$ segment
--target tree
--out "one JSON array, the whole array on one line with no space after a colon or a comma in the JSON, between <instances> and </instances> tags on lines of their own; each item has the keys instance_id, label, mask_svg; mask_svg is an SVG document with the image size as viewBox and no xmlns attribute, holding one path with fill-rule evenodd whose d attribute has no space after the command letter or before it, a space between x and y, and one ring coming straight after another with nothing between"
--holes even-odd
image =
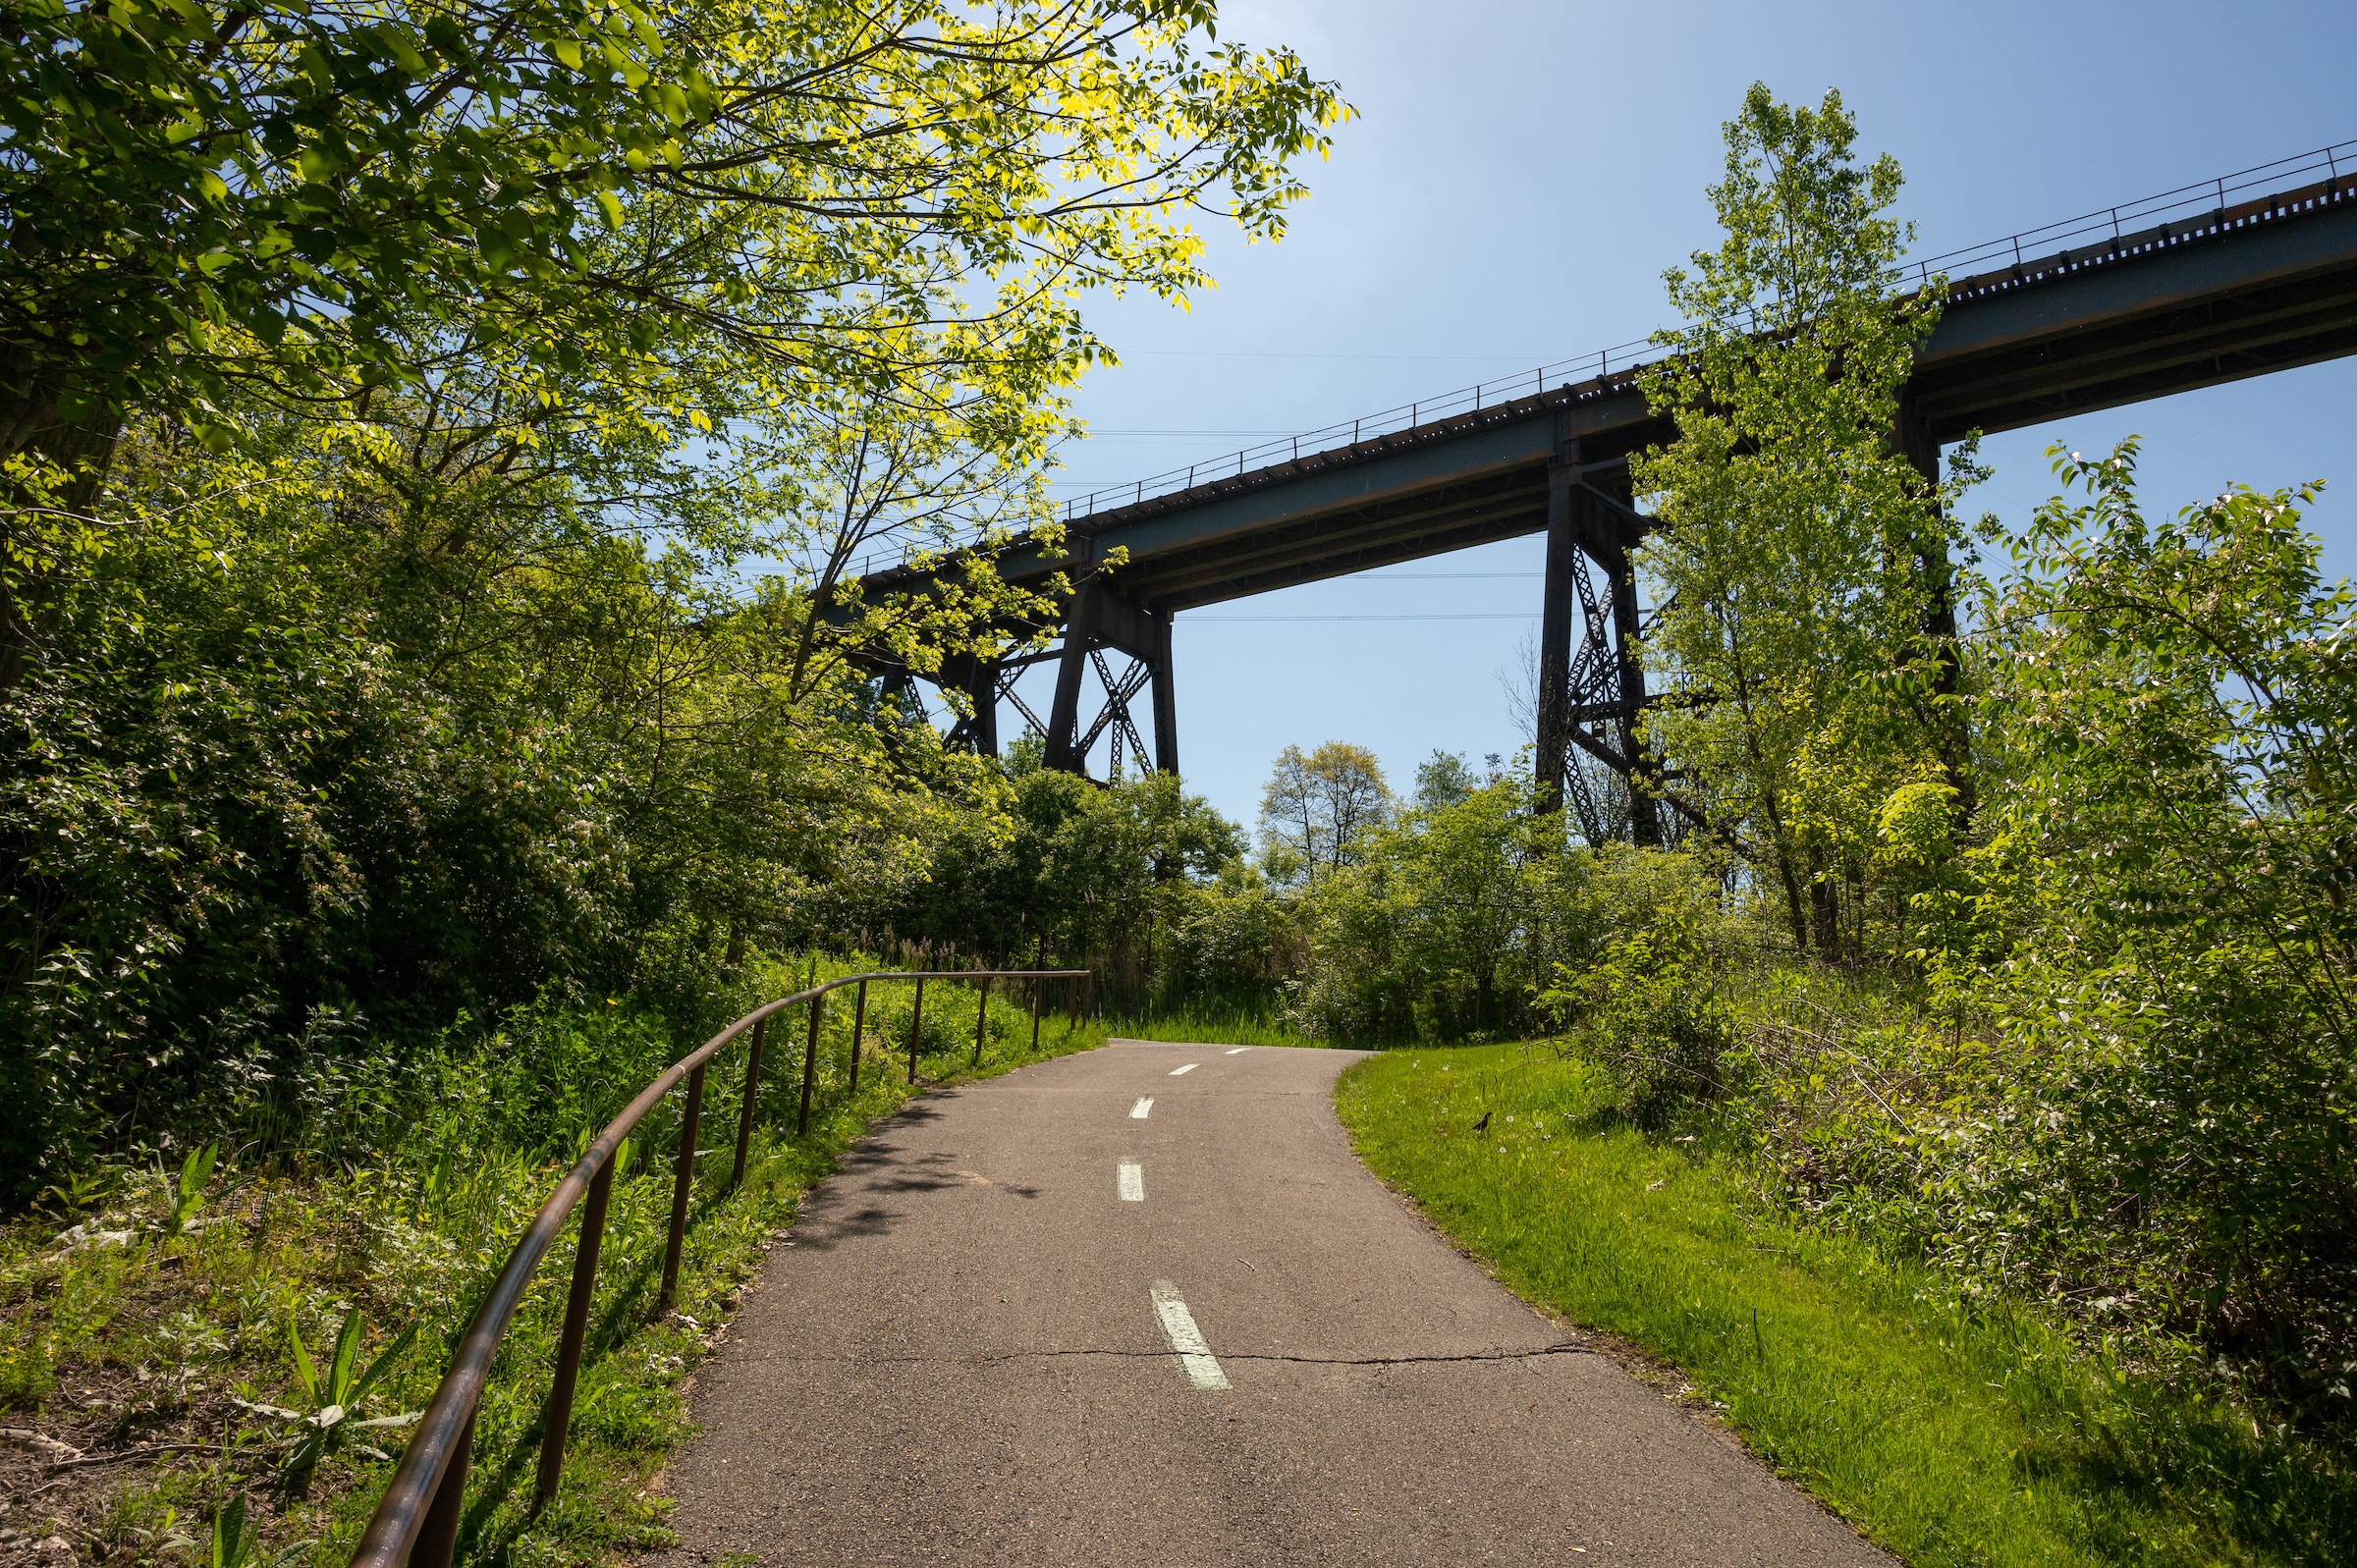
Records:
<instances>
[{"instance_id":1,"label":"tree","mask_svg":"<svg viewBox=\"0 0 2357 1568\"><path fill-rule=\"evenodd\" d=\"M1343 104L1290 54L1217 41L1209 3L915 5L399 0L371 8L31 0L0 37L0 198L11 242L0 258L0 901L12 961L0 975L0 1119L27 1140L11 1172L322 1076L317 1053L488 1016L549 989L636 990L687 1035L745 946L806 936L857 887L904 887L957 820L994 843L1010 834L1004 780L882 707L846 646L883 647L919 670L959 652L995 652L1036 603L987 569L992 548L1022 531L1053 547L1041 486L1072 380L1102 353L1077 314L1088 289L1142 287L1176 298L1204 280L1189 206L1273 238ZM877 549L939 568L940 592L867 604L846 580Z\"/></svg>"},{"instance_id":2,"label":"tree","mask_svg":"<svg viewBox=\"0 0 2357 1568\"><path fill-rule=\"evenodd\" d=\"M1592 957L1607 918L1596 897L1599 865L1618 875L1627 863L1563 851L1561 815L1534 813L1534 786L1526 775L1493 769L1491 779L1461 794L1420 802L1367 837L1353 864L1328 874L1313 897L1300 900L1311 943L1309 972L1293 989L1293 1012L1305 1029L1332 1038L1425 1038L1453 1040L1528 1026L1532 997L1550 981L1555 966ZM1613 850L1656 862L1685 857L1617 845Z\"/></svg>"},{"instance_id":3,"label":"tree","mask_svg":"<svg viewBox=\"0 0 2357 1568\"><path fill-rule=\"evenodd\" d=\"M1659 520L1636 559L1658 616L1642 654L1662 703L1648 712L1644 732L1691 783L1668 797L1708 824L1776 890L1796 946L1837 959L1863 944L1878 816L1887 797L1952 764L1959 717L1950 673L1954 651L1933 632L1946 600L1951 504L1977 472L1969 441L1936 485L1893 449L1901 388L1916 343L1938 320L1941 285L1894 299L1894 267L1910 233L1887 216L1901 184L1893 159L1856 166L1854 121L1832 91L1816 109L1780 104L1758 83L1727 129L1726 178L1709 191L1727 235L1720 248L1666 274L1672 305L1690 325L1653 340L1672 353L1645 377L1649 402L1676 419L1678 442L1638 455L1634 485Z\"/></svg>"},{"instance_id":4,"label":"tree","mask_svg":"<svg viewBox=\"0 0 2357 1568\"><path fill-rule=\"evenodd\" d=\"M1387 823L1396 805L1378 761L1370 749L1331 740L1305 756L1297 746L1288 745L1277 760L1270 783L1265 786L1259 824L1264 842L1299 859L1303 880L1313 891L1322 877L1355 862L1369 835Z\"/></svg>"},{"instance_id":5,"label":"tree","mask_svg":"<svg viewBox=\"0 0 2357 1568\"><path fill-rule=\"evenodd\" d=\"M1545 892L1562 882L1565 868L1548 853L1559 846L1560 817L1533 814L1532 787L1519 773L1447 799L1422 800L1374 850L1392 867L1392 897L1402 913L1397 943L1401 962L1413 970L1417 986L1451 1013L1440 1032L1453 1038L1474 1030L1495 1030L1507 1022L1507 1006L1520 1011L1522 997L1501 998L1501 976L1522 967L1525 983L1531 977L1525 963L1539 956L1530 950L1548 923L1537 908Z\"/></svg>"},{"instance_id":6,"label":"tree","mask_svg":"<svg viewBox=\"0 0 2357 1568\"><path fill-rule=\"evenodd\" d=\"M1411 800L1412 809L1421 813L1433 812L1465 800L1482 786L1482 782L1461 753L1450 753L1436 749L1429 759L1418 765L1415 790Z\"/></svg>"},{"instance_id":7,"label":"tree","mask_svg":"<svg viewBox=\"0 0 2357 1568\"><path fill-rule=\"evenodd\" d=\"M1140 286L1174 297L1202 283L1200 240L1170 215L1202 204L1271 237L1301 189L1291 167L1347 109L1289 53L1216 42L1209 0L1034 0L985 11L926 0L882 15L849 4L604 5L578 0L403 0L361 12L303 4L176 0L144 9L88 0L34 0L0 44L0 122L10 134L0 194L11 243L0 250L0 450L10 510L0 611L0 686L16 677L48 611L47 575L84 543L70 525L88 510L133 409L178 421L219 448L254 438L241 402L365 416L391 389L501 409L507 428L642 432L671 447L791 403L807 385L859 386L915 409L950 406L944 389L988 388L967 417L969 439L1019 452L1042 439L1036 411L1101 352L1073 306L1088 288Z\"/></svg>"},{"instance_id":8,"label":"tree","mask_svg":"<svg viewBox=\"0 0 2357 1568\"><path fill-rule=\"evenodd\" d=\"M1039 766L1036 741L985 770L1006 775L997 787L977 786L965 795L964 808L941 819L942 831L913 856L923 871L864 915L872 929L996 954L1014 954L1024 941L1045 938L1059 954L1124 951L1143 944L1152 928L1167 922L1186 888L1217 875L1243 854L1242 832L1170 775L1156 774L1099 788L1083 778Z\"/></svg>"}]
</instances>

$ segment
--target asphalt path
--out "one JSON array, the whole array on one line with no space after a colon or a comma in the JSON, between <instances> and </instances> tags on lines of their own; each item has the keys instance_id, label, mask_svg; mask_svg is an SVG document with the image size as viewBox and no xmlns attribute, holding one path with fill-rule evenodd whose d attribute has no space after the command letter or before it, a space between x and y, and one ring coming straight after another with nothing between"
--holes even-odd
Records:
<instances>
[{"instance_id":1,"label":"asphalt path","mask_svg":"<svg viewBox=\"0 0 2357 1568\"><path fill-rule=\"evenodd\" d=\"M919 1100L851 1149L840 1173L812 1191L692 1392L700 1429L668 1476L682 1543L662 1563L918 1564L1128 1565L1565 1563L1888 1565L1891 1561L1685 1411L1523 1305L1431 1232L1355 1161L1332 1108L1332 1082L1356 1053L1120 1043Z\"/></svg>"}]
</instances>

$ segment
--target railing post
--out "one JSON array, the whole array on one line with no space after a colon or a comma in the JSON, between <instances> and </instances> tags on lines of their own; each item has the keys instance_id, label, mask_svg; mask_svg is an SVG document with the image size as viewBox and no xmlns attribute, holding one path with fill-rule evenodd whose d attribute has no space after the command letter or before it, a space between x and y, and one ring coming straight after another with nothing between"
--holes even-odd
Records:
<instances>
[{"instance_id":1,"label":"railing post","mask_svg":"<svg viewBox=\"0 0 2357 1568\"><path fill-rule=\"evenodd\" d=\"M916 989L912 1014L909 1048L908 1082L912 1086L918 1081L918 1060L921 1037L921 1022L924 992L924 977L919 976L916 981Z\"/></svg>"},{"instance_id":2,"label":"railing post","mask_svg":"<svg viewBox=\"0 0 2357 1568\"><path fill-rule=\"evenodd\" d=\"M590 1184L581 1217L578 1244L554 1382L547 1410L535 1493L535 1507L545 1505L558 1489L574 1398L614 1169L615 1156L610 1153Z\"/></svg>"},{"instance_id":3,"label":"railing post","mask_svg":"<svg viewBox=\"0 0 2357 1568\"><path fill-rule=\"evenodd\" d=\"M861 979L857 985L854 1021L851 1037L850 1073L848 1094L855 1097L857 1092L867 986L866 979Z\"/></svg>"},{"instance_id":4,"label":"railing post","mask_svg":"<svg viewBox=\"0 0 2357 1568\"><path fill-rule=\"evenodd\" d=\"M469 1470L475 1414L470 1412L454 1447L409 1557L410 1568L450 1568L463 1516L466 1484Z\"/></svg>"},{"instance_id":5,"label":"railing post","mask_svg":"<svg viewBox=\"0 0 2357 1568\"><path fill-rule=\"evenodd\" d=\"M675 1291L683 1249L688 1200L693 1180L705 1067L701 1062L689 1072L680 1151L676 1162L675 1186L661 1289L656 1309L658 1316L670 1305Z\"/></svg>"},{"instance_id":6,"label":"railing post","mask_svg":"<svg viewBox=\"0 0 2357 1568\"><path fill-rule=\"evenodd\" d=\"M806 1134L810 1107L823 1001L823 993L810 998L810 1015L797 1121L797 1137Z\"/></svg>"},{"instance_id":7,"label":"railing post","mask_svg":"<svg viewBox=\"0 0 2357 1568\"><path fill-rule=\"evenodd\" d=\"M755 1023L748 1053L741 1111L731 1183L732 1188L740 1184L746 1167L750 1137L755 1115L755 1105L766 1021L764 1017Z\"/></svg>"},{"instance_id":8,"label":"railing post","mask_svg":"<svg viewBox=\"0 0 2357 1568\"><path fill-rule=\"evenodd\" d=\"M450 1568L462 1528L483 1379L516 1308L526 1298L544 1250L560 1235L566 1212L578 1192L576 1250L537 1462L533 1509L538 1511L559 1494L619 1152L609 1147L581 1191L570 1176L548 1199L505 1266L438 1386L425 1428L415 1434L361 1541L365 1561L381 1565L404 1562L411 1568ZM711 1041L692 1067L682 1062L645 1087L602 1136L627 1138L683 1079L687 1092L676 1161L672 1215L662 1278L662 1303L670 1305L684 1253L685 1210L695 1173L707 1057L745 1025L741 1019ZM767 1018L780 1000L753 1015L732 1185L743 1181L761 1079ZM804 1129L815 1079L816 1041L823 1024L824 994L813 990L802 1102ZM996 972L961 971L936 977L981 981L976 1031L976 1061L987 1044L987 1000ZM1093 1003L1093 971L1067 974L1067 1008L1074 1020ZM1045 973L1013 971L1006 976L1032 981L1033 1049L1036 1053L1045 1003ZM919 974L911 1023L910 1075L913 1084L921 1057L923 978ZM904 976L861 976L853 1033L854 1054L863 1035L866 979ZM411 1544L397 1557L393 1543L407 1537ZM1083 981L1084 991L1069 989L1072 978Z\"/></svg>"}]
</instances>

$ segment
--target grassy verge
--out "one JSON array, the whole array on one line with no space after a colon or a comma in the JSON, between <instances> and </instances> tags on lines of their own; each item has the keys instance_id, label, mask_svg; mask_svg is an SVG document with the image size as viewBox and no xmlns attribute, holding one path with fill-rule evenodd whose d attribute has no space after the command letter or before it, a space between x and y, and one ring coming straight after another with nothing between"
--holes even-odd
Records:
<instances>
[{"instance_id":1,"label":"grassy verge","mask_svg":"<svg viewBox=\"0 0 2357 1568\"><path fill-rule=\"evenodd\" d=\"M245 1563L344 1561L375 1504L407 1428L339 1426L327 1450L305 1465L297 1416L318 1411L298 1371L297 1339L324 1378L341 1325L357 1311L360 1368L415 1333L353 1420L391 1418L421 1407L457 1335L528 1217L571 1162L566 1149L503 1144L469 1094L505 1103L520 1091L465 1060L442 1063L441 1095L391 1117L374 1158L247 1179L223 1160L185 1227L169 1235L177 1184L164 1171L119 1171L85 1226L121 1240L62 1244L59 1223L27 1217L0 1233L0 1421L14 1435L0 1442L0 1558L65 1564L207 1563L237 1498L254 1543ZM656 1313L678 1125L677 1098L621 1156L562 1487L546 1509L528 1505L574 1243L570 1232L547 1260L506 1341L480 1415L461 1559L521 1565L613 1561L670 1540L648 1483L690 1428L681 1379L709 1350L737 1296L810 1183L828 1173L843 1148L905 1100L910 998L901 986L871 996L857 1095L849 1092L850 998L828 1009L808 1136L794 1136L806 1014L771 1032L745 1183L726 1192L740 1098L741 1057L725 1055L710 1076L690 1226L677 1298ZM1033 1055L1028 1008L1002 991L992 1005L983 1061L972 1064L976 1008L971 989L935 983L925 994L922 1076L927 1088L981 1077L1101 1043L1104 1030L1049 1014ZM574 1080L595 1071L596 1017L571 1023L573 1047L552 1056ZM618 1106L651 1073L635 1058L592 1099ZM764 980L771 996L804 983L799 967ZM585 1101L578 1138L602 1119Z\"/></svg>"},{"instance_id":2,"label":"grassy verge","mask_svg":"<svg viewBox=\"0 0 2357 1568\"><path fill-rule=\"evenodd\" d=\"M1755 1451L1883 1545L1914 1564L2313 1563L2357 1561L2357 1494L2345 1466L2254 1425L2245 1411L2160 1379L2132 1374L2001 1303L1969 1303L1925 1271L1764 1212L1730 1167L1689 1145L1655 1145L1611 1114L1604 1086L1582 1065L1525 1046L1398 1052L1354 1065L1338 1086L1338 1108L1363 1160L1519 1294L1628 1342L1679 1372Z\"/></svg>"}]
</instances>

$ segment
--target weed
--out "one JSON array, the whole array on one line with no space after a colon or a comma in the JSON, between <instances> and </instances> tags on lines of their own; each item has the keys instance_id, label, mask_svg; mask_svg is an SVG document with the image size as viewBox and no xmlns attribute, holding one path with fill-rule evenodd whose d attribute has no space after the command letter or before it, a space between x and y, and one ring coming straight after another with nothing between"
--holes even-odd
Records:
<instances>
[{"instance_id":1,"label":"weed","mask_svg":"<svg viewBox=\"0 0 2357 1568\"><path fill-rule=\"evenodd\" d=\"M361 1372L356 1365L363 1328L360 1310L355 1306L344 1319L326 1378L318 1376L295 1321L289 1320L288 1334L297 1379L311 1409L299 1417L305 1429L290 1450L286 1468L291 1477L306 1476L322 1454L348 1431L405 1426L417 1419L415 1413L362 1420L356 1416L361 1402L400 1360L416 1337L417 1325L412 1323Z\"/></svg>"},{"instance_id":2,"label":"weed","mask_svg":"<svg viewBox=\"0 0 2357 1568\"><path fill-rule=\"evenodd\" d=\"M259 1527L247 1524L247 1497L243 1491L233 1492L226 1506L215 1516L210 1541L209 1568L256 1568L265 1563L271 1568L290 1568L300 1560L312 1542L305 1541L287 1545L266 1558L258 1555L261 1535ZM192 1546L196 1543L185 1538L177 1538L165 1544Z\"/></svg>"},{"instance_id":3,"label":"weed","mask_svg":"<svg viewBox=\"0 0 2357 1568\"><path fill-rule=\"evenodd\" d=\"M1289 1027L1273 1007L1260 1009L1227 1008L1188 1002L1169 1007L1159 1007L1139 1017L1108 1020L1105 1026L1109 1033L1122 1037L1162 1042L1279 1047L1323 1048L1339 1042L1303 1036Z\"/></svg>"},{"instance_id":4,"label":"weed","mask_svg":"<svg viewBox=\"0 0 2357 1568\"><path fill-rule=\"evenodd\" d=\"M101 1206L120 1184L120 1171L101 1164L89 1170L68 1172L63 1184L48 1187L43 1195L53 1200L57 1211L68 1221L78 1221Z\"/></svg>"}]
</instances>

